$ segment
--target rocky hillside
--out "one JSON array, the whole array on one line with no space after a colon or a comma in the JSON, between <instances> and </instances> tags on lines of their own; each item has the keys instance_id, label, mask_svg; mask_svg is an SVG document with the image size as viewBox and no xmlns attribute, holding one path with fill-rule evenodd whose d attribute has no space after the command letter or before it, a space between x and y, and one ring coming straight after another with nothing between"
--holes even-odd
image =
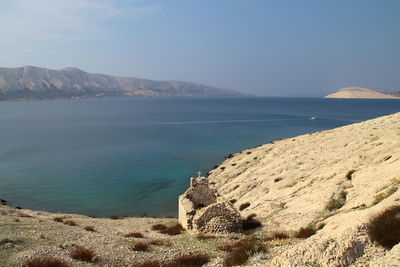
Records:
<instances>
[{"instance_id":1,"label":"rocky hillside","mask_svg":"<svg viewBox=\"0 0 400 267\"><path fill-rule=\"evenodd\" d=\"M400 204L400 191L397 190L400 183L400 113L383 117L326 131L291 138L270 143L232 155L209 174L210 181L241 211L244 216L254 213L259 217L264 218L264 225L270 231L294 232L303 227L318 229L317 234L297 244L288 246L283 250L276 251L277 255L268 262L272 266L301 266L312 263L328 266L347 266L358 260L361 267L363 261L370 261L374 258L377 264L390 253L372 244L366 234L365 226L371 217L391 206ZM396 257L400 266L400 247L396 246ZM385 264L372 266L390 266Z\"/></svg>"},{"instance_id":2,"label":"rocky hillside","mask_svg":"<svg viewBox=\"0 0 400 267\"><path fill-rule=\"evenodd\" d=\"M96 74L88 73L76 68L68 68L57 70L29 66L18 68L0 68L0 100L19 99L44 99L67 98L93 97L116 96L140 96L149 97L172 96L236 96L241 94L232 90L218 88L202 84L178 81L156 81L137 78L123 77L118 77L100 74Z\"/></svg>"},{"instance_id":3,"label":"rocky hillside","mask_svg":"<svg viewBox=\"0 0 400 267\"><path fill-rule=\"evenodd\" d=\"M348 88L343 88L334 93L325 96L325 98L398 98L398 96L389 94L386 94L372 90L367 88L355 87L346 87Z\"/></svg>"}]
</instances>

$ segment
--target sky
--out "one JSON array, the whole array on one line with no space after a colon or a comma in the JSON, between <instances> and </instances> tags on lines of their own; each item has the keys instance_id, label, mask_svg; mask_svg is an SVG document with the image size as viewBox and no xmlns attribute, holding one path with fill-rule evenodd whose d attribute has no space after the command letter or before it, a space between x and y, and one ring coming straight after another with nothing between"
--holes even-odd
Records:
<instances>
[{"instance_id":1,"label":"sky","mask_svg":"<svg viewBox=\"0 0 400 267\"><path fill-rule=\"evenodd\" d=\"M0 0L0 67L19 67L29 65L52 68L76 67L88 72L162 80L178 80L198 82L223 88L228 88L251 94L271 96L321 96L343 87L360 86L382 91L400 91L400 0L190 0Z\"/></svg>"}]
</instances>

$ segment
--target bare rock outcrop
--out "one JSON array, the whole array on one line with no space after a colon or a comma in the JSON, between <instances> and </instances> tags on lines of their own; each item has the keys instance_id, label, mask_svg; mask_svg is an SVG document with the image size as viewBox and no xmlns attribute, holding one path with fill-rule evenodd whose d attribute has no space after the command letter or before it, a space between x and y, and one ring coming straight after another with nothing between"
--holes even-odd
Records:
<instances>
[{"instance_id":1,"label":"bare rock outcrop","mask_svg":"<svg viewBox=\"0 0 400 267\"><path fill-rule=\"evenodd\" d=\"M242 221L239 212L224 198L216 190L209 187L208 179L203 177L199 177L197 178L191 178L191 184L189 189L184 194L179 197L179 223L190 233L196 234L215 233L233 233L242 231Z\"/></svg>"},{"instance_id":2,"label":"bare rock outcrop","mask_svg":"<svg viewBox=\"0 0 400 267\"><path fill-rule=\"evenodd\" d=\"M400 249L396 246L390 250L386 249L371 241L366 230L372 218L392 207L400 205L400 112L390 115L338 128L276 141L232 155L216 168L210 171L208 178L223 195L234 203L244 217L254 213L262 220L264 228L270 233L275 231L287 233L293 237L301 228L313 228L317 233L306 239L298 239L294 242L274 251L266 262L262 262L261 266L400 266ZM379 263L384 260L384 264Z\"/></svg>"}]
</instances>

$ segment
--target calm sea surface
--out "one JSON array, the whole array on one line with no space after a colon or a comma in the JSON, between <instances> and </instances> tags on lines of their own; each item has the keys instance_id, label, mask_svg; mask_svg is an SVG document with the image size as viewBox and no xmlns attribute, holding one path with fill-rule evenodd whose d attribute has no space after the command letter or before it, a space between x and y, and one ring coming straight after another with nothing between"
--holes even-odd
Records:
<instances>
[{"instance_id":1,"label":"calm sea surface","mask_svg":"<svg viewBox=\"0 0 400 267\"><path fill-rule=\"evenodd\" d=\"M198 170L205 172L223 160L225 155L279 139L332 128L400 111L400 100L351 100L304 98L239 97L235 98L129 98L41 101L0 102L0 198L9 200L12 204L28 208L100 216L120 215L125 216L175 216L177 212L177 198L188 186L189 177L195 176Z\"/></svg>"}]
</instances>

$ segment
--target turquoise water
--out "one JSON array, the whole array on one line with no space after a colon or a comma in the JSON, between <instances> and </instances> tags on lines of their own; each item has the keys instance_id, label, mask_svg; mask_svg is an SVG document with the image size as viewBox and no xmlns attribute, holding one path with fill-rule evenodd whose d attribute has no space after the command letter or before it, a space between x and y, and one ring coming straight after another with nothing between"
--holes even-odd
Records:
<instances>
[{"instance_id":1,"label":"turquoise water","mask_svg":"<svg viewBox=\"0 0 400 267\"><path fill-rule=\"evenodd\" d=\"M234 98L124 98L44 101L0 102L0 198L9 200L12 204L28 208L100 216L120 215L125 216L175 216L177 212L177 197L187 188L189 177L194 176L199 170L204 173L223 160L226 155L278 139L332 128L400 111L400 100L352 100L301 98L238 97Z\"/></svg>"}]
</instances>

